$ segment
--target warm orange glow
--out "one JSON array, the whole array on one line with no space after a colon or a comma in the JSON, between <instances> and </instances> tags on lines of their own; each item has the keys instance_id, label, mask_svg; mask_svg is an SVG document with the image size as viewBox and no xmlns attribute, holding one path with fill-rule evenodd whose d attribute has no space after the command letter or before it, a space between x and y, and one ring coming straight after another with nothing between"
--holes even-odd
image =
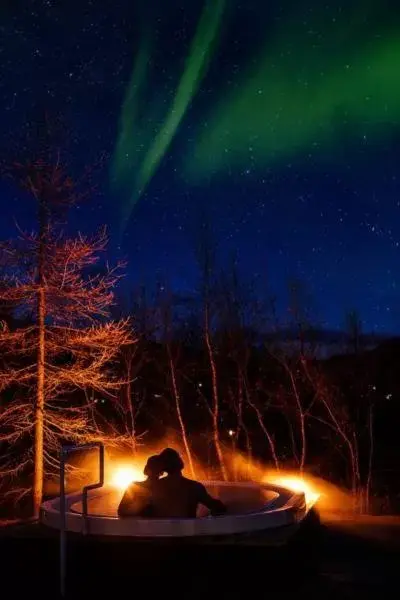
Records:
<instances>
[{"instance_id":1,"label":"warm orange glow","mask_svg":"<svg viewBox=\"0 0 400 600\"><path fill-rule=\"evenodd\" d=\"M278 475L274 476L268 476L265 480L276 485L286 488L295 492L303 492L305 495L307 506L310 507L316 503L320 496L320 493L316 491L315 487L309 482L301 476L293 476L295 475L283 476Z\"/></svg>"},{"instance_id":2,"label":"warm orange glow","mask_svg":"<svg viewBox=\"0 0 400 600\"><path fill-rule=\"evenodd\" d=\"M145 478L141 469L133 465L125 465L123 466L118 466L113 468L111 474L110 482L112 486L120 490L124 491L128 486L128 485L134 481L143 481Z\"/></svg>"},{"instance_id":3,"label":"warm orange glow","mask_svg":"<svg viewBox=\"0 0 400 600\"><path fill-rule=\"evenodd\" d=\"M320 516L330 518L336 515L353 514L354 510L354 499L349 491L319 477L306 472L302 477L298 470L287 469L281 468L280 472L255 460L250 461L246 455L235 452L230 457L232 468L240 478L247 479L280 485L286 485L289 487L288 479L299 489L299 485L306 489L306 495L309 506L318 501L317 509Z\"/></svg>"}]
</instances>

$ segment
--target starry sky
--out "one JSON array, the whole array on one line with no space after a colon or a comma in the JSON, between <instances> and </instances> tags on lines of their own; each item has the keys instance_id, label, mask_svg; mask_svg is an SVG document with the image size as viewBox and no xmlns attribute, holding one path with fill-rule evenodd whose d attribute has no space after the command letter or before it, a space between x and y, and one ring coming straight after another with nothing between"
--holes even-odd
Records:
<instances>
[{"instance_id":1,"label":"starry sky","mask_svg":"<svg viewBox=\"0 0 400 600\"><path fill-rule=\"evenodd\" d=\"M191 293L198 283L194 241L204 214L212 225L222 265L236 255L243 278L251 280L260 299L275 294L283 315L288 307L287 283L300 279L310 294L316 322L327 328L343 328L347 311L358 309L366 331L400 332L400 7L397 0L279 0L79 0L4 0L0 6L0 132L1 160L18 158L18 148L24 148L27 131L42 110L61 116L66 130L62 146L73 175L94 164L95 188L90 201L75 209L69 228L89 231L107 222L111 235L110 258L126 257L129 269L123 285L126 292L141 283L152 287L160 277L181 294ZM0 237L11 236L15 220L23 226L32 225L33 207L4 181L1 185L2 215Z\"/></svg>"}]
</instances>

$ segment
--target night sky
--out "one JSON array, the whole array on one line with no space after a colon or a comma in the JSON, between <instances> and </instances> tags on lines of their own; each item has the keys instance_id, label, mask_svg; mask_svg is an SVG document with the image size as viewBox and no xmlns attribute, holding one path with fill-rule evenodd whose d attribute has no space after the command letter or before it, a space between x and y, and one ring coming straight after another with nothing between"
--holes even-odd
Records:
<instances>
[{"instance_id":1,"label":"night sky","mask_svg":"<svg viewBox=\"0 0 400 600\"><path fill-rule=\"evenodd\" d=\"M13 151L42 109L61 116L66 126L65 152L74 174L104 158L95 173L96 190L91 201L76 209L70 226L87 232L104 223L110 224L112 257L127 257L129 264L125 290L141 283L152 286L161 275L178 292L191 293L198 280L193 242L204 214L212 224L224 262L236 253L242 275L254 281L259 297L277 294L282 312L287 305L287 282L301 279L312 296L316 322L328 328L342 328L347 310L358 309L367 331L400 332L400 6L398 0L279 0L179 0L7 0L0 5L0 97L1 101L0 146L3 159L14 159ZM22 226L32 226L32 206L4 182L1 189L2 212L0 237L12 236L15 218Z\"/></svg>"}]
</instances>

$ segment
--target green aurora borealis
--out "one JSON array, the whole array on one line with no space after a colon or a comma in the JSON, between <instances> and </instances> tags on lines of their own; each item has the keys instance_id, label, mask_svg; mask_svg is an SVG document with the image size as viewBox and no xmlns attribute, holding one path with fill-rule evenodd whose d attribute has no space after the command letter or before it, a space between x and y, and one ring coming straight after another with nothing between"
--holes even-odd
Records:
<instances>
[{"instance_id":1,"label":"green aurora borealis","mask_svg":"<svg viewBox=\"0 0 400 600\"><path fill-rule=\"evenodd\" d=\"M124 181L133 172L133 187L129 201L123 212L123 224L129 218L132 208L148 184L169 146L206 72L208 63L212 56L224 8L225 0L207 0L202 11L185 63L184 69L175 91L169 110L150 143L146 146L138 144L140 128L136 129L135 116L139 93L144 82L146 71L146 65L150 56L147 46L142 46L138 54L137 60L124 104L120 132L114 164L114 174L120 181ZM137 165L138 149L143 150L142 158Z\"/></svg>"},{"instance_id":2,"label":"green aurora borealis","mask_svg":"<svg viewBox=\"0 0 400 600\"><path fill-rule=\"evenodd\" d=\"M194 124L192 136L181 153L179 171L187 182L198 183L211 176L249 168L262 172L272 165L308 152L324 153L340 146L343 136L349 132L365 137L382 135L400 123L400 26L392 17L389 21L384 2L352 0L345 3L343 9L320 6L314 2L293 3L273 29L267 27L267 16L264 9L253 18L266 19L266 36L250 60L247 55L229 83L223 76L213 87L212 99ZM112 173L114 184L125 191L123 222L128 219L136 202L148 185L169 148L183 120L190 117L190 111L207 73L207 67L227 42L220 38L221 25L227 18L228 4L221 0L211 0L205 3L192 39L180 78L176 81L170 103L153 89L155 100L139 112L141 94L146 85L146 67L151 55L151 44L143 42L136 57L135 65L122 110Z\"/></svg>"}]
</instances>

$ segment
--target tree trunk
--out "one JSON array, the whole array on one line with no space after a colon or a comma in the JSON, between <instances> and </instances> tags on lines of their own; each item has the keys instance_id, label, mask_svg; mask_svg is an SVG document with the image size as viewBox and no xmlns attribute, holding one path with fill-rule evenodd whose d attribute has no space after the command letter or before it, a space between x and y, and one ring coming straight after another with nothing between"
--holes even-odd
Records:
<instances>
[{"instance_id":1,"label":"tree trunk","mask_svg":"<svg viewBox=\"0 0 400 600\"><path fill-rule=\"evenodd\" d=\"M245 380L243 373L241 368L238 369L239 386L238 393L239 397L238 410L238 431L237 438L239 438L240 431L244 432L246 443L246 451L248 464L247 465L247 469L246 476L250 476L251 474L252 452L252 448L250 435L247 427L244 422L243 415L244 395L243 388Z\"/></svg>"},{"instance_id":2,"label":"tree trunk","mask_svg":"<svg viewBox=\"0 0 400 600\"><path fill-rule=\"evenodd\" d=\"M247 395L247 401L249 405L254 411L257 417L260 427L267 439L269 446L271 454L275 467L276 471L280 471L280 466L278 456L276 452L275 444L274 440L264 422L263 416L261 410L257 407L255 403L251 401L249 395Z\"/></svg>"},{"instance_id":3,"label":"tree trunk","mask_svg":"<svg viewBox=\"0 0 400 600\"><path fill-rule=\"evenodd\" d=\"M305 415L303 409L298 391L296 382L291 369L287 364L285 367L290 379L292 389L295 399L297 407L300 430L301 440L301 452L299 466L300 474L303 475L305 466L307 446L306 447L307 441L305 427Z\"/></svg>"},{"instance_id":4,"label":"tree trunk","mask_svg":"<svg viewBox=\"0 0 400 600\"><path fill-rule=\"evenodd\" d=\"M33 490L33 517L38 519L43 496L44 470L44 428L45 406L45 354L46 350L45 331L46 306L45 285L45 274L46 248L49 216L47 200L44 194L37 196L34 190L34 194L38 201L39 246L38 251L38 274L37 283L38 287L37 296L38 341L37 358L37 381L36 400L34 416L34 467Z\"/></svg>"},{"instance_id":5,"label":"tree trunk","mask_svg":"<svg viewBox=\"0 0 400 600\"><path fill-rule=\"evenodd\" d=\"M369 446L368 469L366 488L365 501L365 509L367 513L370 511L370 500L372 477L373 458L374 450L374 434L373 427L374 423L373 406L371 403L369 407L368 420Z\"/></svg>"},{"instance_id":6,"label":"tree trunk","mask_svg":"<svg viewBox=\"0 0 400 600\"><path fill-rule=\"evenodd\" d=\"M292 450L292 457L298 466L300 462L297 452L296 442L292 423L290 419L290 417L285 414L284 413L284 417L287 423L288 427L289 434Z\"/></svg>"},{"instance_id":7,"label":"tree trunk","mask_svg":"<svg viewBox=\"0 0 400 600\"><path fill-rule=\"evenodd\" d=\"M168 353L171 377L172 387L174 395L176 410L181 432L183 444L184 444L186 454L190 467L191 475L195 480L196 476L194 466L192 458L185 425L181 409L181 405L180 396L177 384L175 370L175 365L172 356L171 350L168 344Z\"/></svg>"},{"instance_id":8,"label":"tree trunk","mask_svg":"<svg viewBox=\"0 0 400 600\"><path fill-rule=\"evenodd\" d=\"M44 421L45 399L45 322L46 304L44 284L44 263L45 259L44 252L45 238L44 224L42 222L40 237L39 259L38 270L38 339L37 362L37 382L36 401L34 417L34 470L33 493L33 517L38 519L43 495L44 465Z\"/></svg>"},{"instance_id":9,"label":"tree trunk","mask_svg":"<svg viewBox=\"0 0 400 600\"><path fill-rule=\"evenodd\" d=\"M352 486L354 498L354 506L357 511L361 513L363 504L363 496L361 483L360 470L360 465L359 450L357 436L355 431L353 431L353 441L352 446L353 450L352 457Z\"/></svg>"},{"instance_id":10,"label":"tree trunk","mask_svg":"<svg viewBox=\"0 0 400 600\"><path fill-rule=\"evenodd\" d=\"M131 442L132 453L135 457L137 451L136 442L136 430L135 415L132 398L132 386L131 382L132 378L132 357L128 348L128 354L125 358L126 370L127 375L127 379L125 387L125 408L129 415L129 430Z\"/></svg>"},{"instance_id":11,"label":"tree trunk","mask_svg":"<svg viewBox=\"0 0 400 600\"><path fill-rule=\"evenodd\" d=\"M219 436L219 400L217 380L217 373L210 335L208 319L208 311L206 307L205 330L205 338L210 365L212 380L213 403L212 416L213 440L223 479L226 481L228 478L222 449Z\"/></svg>"}]
</instances>

